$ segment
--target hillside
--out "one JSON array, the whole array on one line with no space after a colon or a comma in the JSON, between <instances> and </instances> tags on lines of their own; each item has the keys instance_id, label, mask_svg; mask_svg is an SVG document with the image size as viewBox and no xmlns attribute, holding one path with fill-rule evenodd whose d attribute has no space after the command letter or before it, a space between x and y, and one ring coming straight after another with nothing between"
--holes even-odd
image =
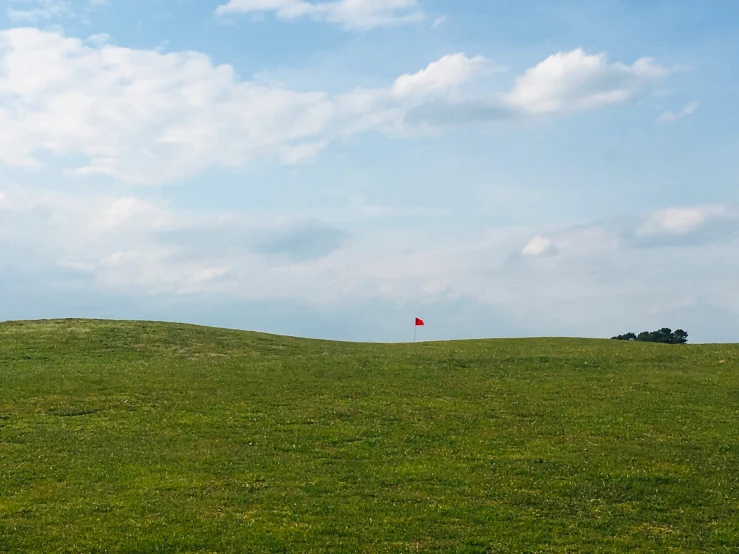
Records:
<instances>
[{"instance_id":1,"label":"hillside","mask_svg":"<svg viewBox=\"0 0 739 554\"><path fill-rule=\"evenodd\" d=\"M739 345L674 346L571 339L499 340L388 346L331 343L180 325L126 322L50 321L0 324L0 552L698 552L731 553L739 552Z\"/></svg>"}]
</instances>

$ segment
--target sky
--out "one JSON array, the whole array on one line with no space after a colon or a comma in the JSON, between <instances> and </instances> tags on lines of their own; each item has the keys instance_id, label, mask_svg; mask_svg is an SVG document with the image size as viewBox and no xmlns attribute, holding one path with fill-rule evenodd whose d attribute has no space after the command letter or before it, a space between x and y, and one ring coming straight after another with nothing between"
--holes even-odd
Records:
<instances>
[{"instance_id":1,"label":"sky","mask_svg":"<svg viewBox=\"0 0 739 554\"><path fill-rule=\"evenodd\" d=\"M175 321L336 340L398 342L413 340L415 316L426 320L419 340L538 336L604 337L665 327L686 329L692 342L739 342L739 39L739 4L733 0L595 0L125 0L6 0L0 11L0 320L81 317Z\"/></svg>"}]
</instances>

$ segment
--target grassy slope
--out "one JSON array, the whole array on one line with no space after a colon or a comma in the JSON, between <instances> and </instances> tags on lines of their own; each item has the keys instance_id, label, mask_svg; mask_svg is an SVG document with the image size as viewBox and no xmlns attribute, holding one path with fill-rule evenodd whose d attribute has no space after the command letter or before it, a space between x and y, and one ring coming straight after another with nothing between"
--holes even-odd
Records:
<instances>
[{"instance_id":1,"label":"grassy slope","mask_svg":"<svg viewBox=\"0 0 739 554\"><path fill-rule=\"evenodd\" d=\"M739 546L739 346L671 346L582 340L513 340L395 346L339 344L177 325L78 321L0 324L0 551L39 552L367 552L436 551L455 552L738 552Z\"/></svg>"}]
</instances>

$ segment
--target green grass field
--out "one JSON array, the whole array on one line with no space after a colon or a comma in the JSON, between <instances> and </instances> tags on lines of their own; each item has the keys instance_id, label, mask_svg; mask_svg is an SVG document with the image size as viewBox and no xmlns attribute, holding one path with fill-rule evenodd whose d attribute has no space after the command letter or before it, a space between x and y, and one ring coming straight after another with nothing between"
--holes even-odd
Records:
<instances>
[{"instance_id":1,"label":"green grass field","mask_svg":"<svg viewBox=\"0 0 739 554\"><path fill-rule=\"evenodd\" d=\"M171 324L77 321L0 323L0 552L508 552L525 553L739 552L739 345L674 346L574 339L500 340L408 345L341 344Z\"/></svg>"}]
</instances>

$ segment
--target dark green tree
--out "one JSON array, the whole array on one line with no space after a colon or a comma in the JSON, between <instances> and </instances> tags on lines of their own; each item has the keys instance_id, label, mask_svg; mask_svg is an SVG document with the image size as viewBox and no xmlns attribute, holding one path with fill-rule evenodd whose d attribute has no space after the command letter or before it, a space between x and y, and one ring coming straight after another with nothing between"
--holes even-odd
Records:
<instances>
[{"instance_id":1,"label":"dark green tree","mask_svg":"<svg viewBox=\"0 0 739 554\"><path fill-rule=\"evenodd\" d=\"M635 334L630 332L622 335L620 335L613 337L613 340L628 341L635 341L637 337Z\"/></svg>"},{"instance_id":2,"label":"dark green tree","mask_svg":"<svg viewBox=\"0 0 739 554\"><path fill-rule=\"evenodd\" d=\"M678 344L686 344L688 341L688 333L681 329L679 329L673 332L673 343Z\"/></svg>"},{"instance_id":3,"label":"dark green tree","mask_svg":"<svg viewBox=\"0 0 739 554\"><path fill-rule=\"evenodd\" d=\"M650 332L644 331L637 335L631 332L613 337L614 340L645 342L673 344L686 344L688 340L688 333L681 329L679 329L673 332L670 328L663 328L659 330Z\"/></svg>"}]
</instances>

